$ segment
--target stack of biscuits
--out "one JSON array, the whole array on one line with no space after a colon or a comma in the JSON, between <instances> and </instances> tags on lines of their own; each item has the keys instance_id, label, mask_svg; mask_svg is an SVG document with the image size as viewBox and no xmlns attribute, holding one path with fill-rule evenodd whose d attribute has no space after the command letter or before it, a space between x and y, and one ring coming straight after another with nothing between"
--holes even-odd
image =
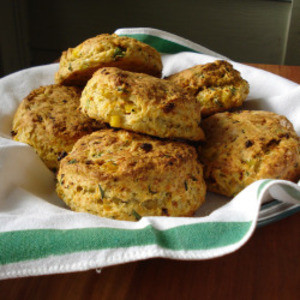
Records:
<instances>
[{"instance_id":1,"label":"stack of biscuits","mask_svg":"<svg viewBox=\"0 0 300 300\"><path fill-rule=\"evenodd\" d=\"M160 55L154 48L132 38L103 34L87 40L76 47L63 52L55 79L56 84L41 87L31 92L21 103L14 117L12 133L14 139L31 145L48 167L57 174L57 194L72 210L91 213L99 216L122 220L138 220L143 216L192 216L205 200L206 190L232 197L255 180L263 178L280 178L295 181L300 178L300 143L291 123L284 117L270 112L256 111L231 111L242 105L249 92L249 85L229 62L221 61L199 65L162 79L162 63Z\"/></svg>"}]
</instances>

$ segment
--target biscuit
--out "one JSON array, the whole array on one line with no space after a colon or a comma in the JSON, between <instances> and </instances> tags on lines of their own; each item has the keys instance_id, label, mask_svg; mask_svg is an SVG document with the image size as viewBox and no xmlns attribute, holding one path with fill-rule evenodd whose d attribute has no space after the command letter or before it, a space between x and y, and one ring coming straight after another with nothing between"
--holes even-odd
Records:
<instances>
[{"instance_id":1,"label":"biscuit","mask_svg":"<svg viewBox=\"0 0 300 300\"><path fill-rule=\"evenodd\" d=\"M87 134L104 127L104 125L83 115L78 111L79 101L81 93L81 89L74 87L68 87L57 85L50 85L41 87L32 91L21 103L18 108L13 120L12 135L15 140L31 145L36 151L41 158L48 167L53 170L57 169L59 163L58 158L64 155L71 150L73 145L78 139Z\"/></svg>"},{"instance_id":2,"label":"biscuit","mask_svg":"<svg viewBox=\"0 0 300 300\"><path fill-rule=\"evenodd\" d=\"M92 75L97 69L108 66L113 67L117 67L126 70L137 72L146 73L154 76L161 77L162 67L161 55L152 47L133 38L117 36L116 34L102 34L85 41L76 47L63 52L60 60L59 69L55 76L55 82L66 85L84 85L90 79Z\"/></svg>"},{"instance_id":3,"label":"biscuit","mask_svg":"<svg viewBox=\"0 0 300 300\"><path fill-rule=\"evenodd\" d=\"M241 77L239 72L233 68L233 67L228 61L215 61L215 62L202 65L198 65L175 74L167 78L169 80L180 86L188 91L196 97L201 107L201 112L202 116L206 116L241 106L249 93L249 83Z\"/></svg>"},{"instance_id":4,"label":"biscuit","mask_svg":"<svg viewBox=\"0 0 300 300\"><path fill-rule=\"evenodd\" d=\"M295 132L291 123L284 117L271 112L263 111L244 111L232 113L226 112L213 115L203 120L203 126L207 139L200 150L200 158L204 165L204 175L207 185L209 191L219 193L230 197L235 195L247 186L256 180L269 178L274 179L283 179L293 181L297 181L300 177L300 145L299 138Z\"/></svg>"},{"instance_id":5,"label":"biscuit","mask_svg":"<svg viewBox=\"0 0 300 300\"><path fill-rule=\"evenodd\" d=\"M200 108L195 98L186 93L171 82L151 76L146 74L124 71L117 68L102 68L96 72L87 84L83 91L81 99L81 106L82 112L95 119L108 123L113 127L121 128L162 138L180 138L190 140L201 140L204 136L199 124L201 119Z\"/></svg>"},{"instance_id":6,"label":"biscuit","mask_svg":"<svg viewBox=\"0 0 300 300\"><path fill-rule=\"evenodd\" d=\"M61 162L57 178L57 186L56 190L60 198L73 210L81 212L88 212L99 216L122 220L136 220L143 216L191 216L204 201L206 189L203 178L202 165L198 162L196 148L180 142L161 140L123 130L107 129L95 132L82 138L75 144L73 149Z\"/></svg>"}]
</instances>

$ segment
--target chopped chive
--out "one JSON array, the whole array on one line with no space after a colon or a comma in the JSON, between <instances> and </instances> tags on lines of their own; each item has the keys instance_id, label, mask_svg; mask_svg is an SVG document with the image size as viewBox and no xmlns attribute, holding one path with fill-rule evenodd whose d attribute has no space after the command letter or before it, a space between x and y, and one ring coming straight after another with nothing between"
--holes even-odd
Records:
<instances>
[{"instance_id":1,"label":"chopped chive","mask_svg":"<svg viewBox=\"0 0 300 300\"><path fill-rule=\"evenodd\" d=\"M108 160L108 163L109 161L112 165L117 166L117 163L112 160Z\"/></svg>"},{"instance_id":2,"label":"chopped chive","mask_svg":"<svg viewBox=\"0 0 300 300\"><path fill-rule=\"evenodd\" d=\"M68 164L73 164L79 162L75 159L71 159L73 160L68 161Z\"/></svg>"},{"instance_id":3,"label":"chopped chive","mask_svg":"<svg viewBox=\"0 0 300 300\"><path fill-rule=\"evenodd\" d=\"M113 54L113 58L116 60L119 58L121 58L125 56L126 48L118 47L117 47L114 52Z\"/></svg>"},{"instance_id":4,"label":"chopped chive","mask_svg":"<svg viewBox=\"0 0 300 300\"><path fill-rule=\"evenodd\" d=\"M231 87L230 90L232 94L235 94L236 90L236 88L235 87Z\"/></svg>"},{"instance_id":5,"label":"chopped chive","mask_svg":"<svg viewBox=\"0 0 300 300\"><path fill-rule=\"evenodd\" d=\"M141 217L134 209L132 211L132 215L137 219L135 220L140 220L141 218Z\"/></svg>"},{"instance_id":6,"label":"chopped chive","mask_svg":"<svg viewBox=\"0 0 300 300\"><path fill-rule=\"evenodd\" d=\"M65 175L66 174L61 174L60 180L59 181L60 185L63 185L63 179Z\"/></svg>"},{"instance_id":7,"label":"chopped chive","mask_svg":"<svg viewBox=\"0 0 300 300\"><path fill-rule=\"evenodd\" d=\"M184 181L185 190L187 191L188 189L187 181Z\"/></svg>"},{"instance_id":8,"label":"chopped chive","mask_svg":"<svg viewBox=\"0 0 300 300\"><path fill-rule=\"evenodd\" d=\"M118 87L117 88L117 89L119 92L128 93L128 90L126 88Z\"/></svg>"},{"instance_id":9,"label":"chopped chive","mask_svg":"<svg viewBox=\"0 0 300 300\"><path fill-rule=\"evenodd\" d=\"M103 200L105 195L105 193L100 184L98 184L98 185L100 192L102 201Z\"/></svg>"},{"instance_id":10,"label":"chopped chive","mask_svg":"<svg viewBox=\"0 0 300 300\"><path fill-rule=\"evenodd\" d=\"M91 156L95 157L101 157L103 153L104 152L98 152L100 153L96 153Z\"/></svg>"},{"instance_id":11,"label":"chopped chive","mask_svg":"<svg viewBox=\"0 0 300 300\"><path fill-rule=\"evenodd\" d=\"M68 68L69 71L73 71L73 69L71 63L69 63Z\"/></svg>"},{"instance_id":12,"label":"chopped chive","mask_svg":"<svg viewBox=\"0 0 300 300\"><path fill-rule=\"evenodd\" d=\"M223 103L219 101L219 100L215 98L214 101L214 103L218 105L219 107L223 107Z\"/></svg>"},{"instance_id":13,"label":"chopped chive","mask_svg":"<svg viewBox=\"0 0 300 300\"><path fill-rule=\"evenodd\" d=\"M89 67L89 62L87 61L83 63L82 68L85 69Z\"/></svg>"}]
</instances>

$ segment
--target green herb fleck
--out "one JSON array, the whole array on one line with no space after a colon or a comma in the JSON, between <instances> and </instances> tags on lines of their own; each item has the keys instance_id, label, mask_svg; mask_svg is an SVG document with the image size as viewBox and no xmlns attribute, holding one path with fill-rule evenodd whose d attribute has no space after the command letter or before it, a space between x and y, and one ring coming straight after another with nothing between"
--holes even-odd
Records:
<instances>
[{"instance_id":1,"label":"green herb fleck","mask_svg":"<svg viewBox=\"0 0 300 300\"><path fill-rule=\"evenodd\" d=\"M235 87L231 87L230 90L233 95L236 93L236 88Z\"/></svg>"},{"instance_id":2,"label":"green herb fleck","mask_svg":"<svg viewBox=\"0 0 300 300\"><path fill-rule=\"evenodd\" d=\"M98 152L100 153L96 153L91 156L98 158L102 156L103 152Z\"/></svg>"},{"instance_id":3,"label":"green herb fleck","mask_svg":"<svg viewBox=\"0 0 300 300\"><path fill-rule=\"evenodd\" d=\"M108 160L108 163L109 161L112 165L117 166L117 163L112 160Z\"/></svg>"},{"instance_id":4,"label":"green herb fleck","mask_svg":"<svg viewBox=\"0 0 300 300\"><path fill-rule=\"evenodd\" d=\"M128 93L128 90L125 88L118 86L117 89L119 92Z\"/></svg>"},{"instance_id":5,"label":"green herb fleck","mask_svg":"<svg viewBox=\"0 0 300 300\"><path fill-rule=\"evenodd\" d=\"M69 63L68 68L69 71L73 71L73 69L71 63Z\"/></svg>"},{"instance_id":6,"label":"green herb fleck","mask_svg":"<svg viewBox=\"0 0 300 300\"><path fill-rule=\"evenodd\" d=\"M187 181L184 181L185 190L187 191L188 189Z\"/></svg>"},{"instance_id":7,"label":"green herb fleck","mask_svg":"<svg viewBox=\"0 0 300 300\"><path fill-rule=\"evenodd\" d=\"M61 174L60 180L59 181L60 185L63 185L64 181L63 183L63 179L65 175L66 174Z\"/></svg>"},{"instance_id":8,"label":"green herb fleck","mask_svg":"<svg viewBox=\"0 0 300 300\"><path fill-rule=\"evenodd\" d=\"M102 201L103 200L105 195L105 193L100 184L98 184L98 185L100 192Z\"/></svg>"},{"instance_id":9,"label":"green herb fleck","mask_svg":"<svg viewBox=\"0 0 300 300\"><path fill-rule=\"evenodd\" d=\"M116 60L125 56L126 48L118 47L117 47L114 52L113 55L114 60Z\"/></svg>"},{"instance_id":10,"label":"green herb fleck","mask_svg":"<svg viewBox=\"0 0 300 300\"><path fill-rule=\"evenodd\" d=\"M89 67L89 65L90 67L89 62L84 62L82 66L83 69L85 69Z\"/></svg>"},{"instance_id":11,"label":"green herb fleck","mask_svg":"<svg viewBox=\"0 0 300 300\"><path fill-rule=\"evenodd\" d=\"M132 211L132 215L137 219L135 220L140 220L141 218L141 217L134 209Z\"/></svg>"},{"instance_id":12,"label":"green herb fleck","mask_svg":"<svg viewBox=\"0 0 300 300\"><path fill-rule=\"evenodd\" d=\"M70 159L72 160L68 161L68 164L73 164L79 162L75 159Z\"/></svg>"},{"instance_id":13,"label":"green herb fleck","mask_svg":"<svg viewBox=\"0 0 300 300\"><path fill-rule=\"evenodd\" d=\"M223 103L218 100L219 99L214 98L214 102L217 106L222 107L223 107Z\"/></svg>"}]
</instances>

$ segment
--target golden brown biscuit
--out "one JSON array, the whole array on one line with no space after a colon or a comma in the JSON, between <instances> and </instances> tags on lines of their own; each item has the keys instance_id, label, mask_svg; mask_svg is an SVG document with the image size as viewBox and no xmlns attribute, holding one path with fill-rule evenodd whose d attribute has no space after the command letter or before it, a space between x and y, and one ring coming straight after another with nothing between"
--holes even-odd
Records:
<instances>
[{"instance_id":1,"label":"golden brown biscuit","mask_svg":"<svg viewBox=\"0 0 300 300\"><path fill-rule=\"evenodd\" d=\"M296 181L300 178L300 147L299 138L295 132L291 123L284 117L271 112L261 111L243 111L232 113L226 112L213 115L202 121L203 126L207 139L200 151L200 158L204 165L204 174L208 189L210 191L222 194L230 197L235 195L248 185L257 180L266 178Z\"/></svg>"},{"instance_id":2,"label":"golden brown biscuit","mask_svg":"<svg viewBox=\"0 0 300 300\"><path fill-rule=\"evenodd\" d=\"M55 82L58 83L68 85L83 85L90 79L92 75L97 69L108 66L121 68L122 69L137 72L146 73L154 76L161 77L162 65L160 54L152 47L133 38L117 36L116 34L102 34L92 38L88 39L76 47L63 52L60 61L59 70L55 76Z\"/></svg>"},{"instance_id":3,"label":"golden brown biscuit","mask_svg":"<svg viewBox=\"0 0 300 300\"><path fill-rule=\"evenodd\" d=\"M167 79L184 88L197 98L198 101L201 106L201 115L206 116L232 108L241 106L243 102L246 98L249 92L249 83L241 77L239 72L233 68L233 67L228 61L215 61L215 62L202 65L198 65L170 76Z\"/></svg>"},{"instance_id":4,"label":"golden brown biscuit","mask_svg":"<svg viewBox=\"0 0 300 300\"><path fill-rule=\"evenodd\" d=\"M59 196L72 210L91 213L99 216L123 220L136 220L143 216L191 216L204 201L206 189L202 174L202 165L198 162L195 148L180 142L164 141L122 130L107 129L95 132L82 138L75 144L73 150L61 162L57 178L57 192Z\"/></svg>"},{"instance_id":5,"label":"golden brown biscuit","mask_svg":"<svg viewBox=\"0 0 300 300\"><path fill-rule=\"evenodd\" d=\"M191 96L180 88L168 81L156 78L146 74L124 71L117 68L104 68L97 71L89 81L83 91L81 99L81 107L82 111L92 118L109 123L113 127L118 127L163 138L179 138L191 140L202 140L204 136L199 124L201 119L200 108L195 98Z\"/></svg>"},{"instance_id":6,"label":"golden brown biscuit","mask_svg":"<svg viewBox=\"0 0 300 300\"><path fill-rule=\"evenodd\" d=\"M57 169L59 163L58 159L72 149L73 145L78 139L87 134L106 126L81 114L78 109L81 89L74 87L68 87L57 85L50 85L41 87L32 91L21 103L14 117L13 122L12 135L15 140L31 145L49 168L53 170Z\"/></svg>"}]
</instances>

